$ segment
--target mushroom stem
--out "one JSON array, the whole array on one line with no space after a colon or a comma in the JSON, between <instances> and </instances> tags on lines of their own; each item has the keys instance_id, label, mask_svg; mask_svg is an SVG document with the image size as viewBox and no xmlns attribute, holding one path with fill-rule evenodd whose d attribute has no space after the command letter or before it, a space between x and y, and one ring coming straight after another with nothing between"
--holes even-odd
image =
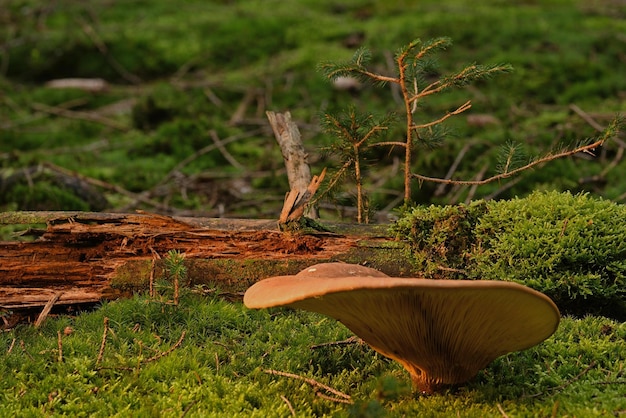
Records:
<instances>
[{"instance_id":1,"label":"mushroom stem","mask_svg":"<svg viewBox=\"0 0 626 418\"><path fill-rule=\"evenodd\" d=\"M446 386L440 379L412 364L400 362L409 373L414 389L421 394L427 394L429 395L438 392Z\"/></svg>"},{"instance_id":2,"label":"mushroom stem","mask_svg":"<svg viewBox=\"0 0 626 418\"><path fill-rule=\"evenodd\" d=\"M425 378L425 376L421 375L411 375L413 386L419 393L429 395L433 394L442 389L442 385L436 383L430 380Z\"/></svg>"}]
</instances>

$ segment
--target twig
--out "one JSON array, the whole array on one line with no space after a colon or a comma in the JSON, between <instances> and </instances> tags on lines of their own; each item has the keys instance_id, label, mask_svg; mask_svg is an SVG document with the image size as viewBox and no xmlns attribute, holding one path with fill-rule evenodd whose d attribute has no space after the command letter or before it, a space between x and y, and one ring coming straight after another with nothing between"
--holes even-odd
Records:
<instances>
[{"instance_id":1,"label":"twig","mask_svg":"<svg viewBox=\"0 0 626 418\"><path fill-rule=\"evenodd\" d=\"M351 398L350 395L345 394L333 388L323 384L313 379L286 372L279 371L271 369L267 369L263 372L270 374L287 377L303 381L315 388L320 388L341 398L343 398L344 403L346 399L351 402Z\"/></svg>"},{"instance_id":2,"label":"twig","mask_svg":"<svg viewBox=\"0 0 626 418\"><path fill-rule=\"evenodd\" d=\"M421 129L434 126L443 122L450 117L461 113L471 108L471 101L467 101L467 102L460 106L455 110L451 112L447 112L445 115L438 119L425 124L415 125L411 129Z\"/></svg>"},{"instance_id":3,"label":"twig","mask_svg":"<svg viewBox=\"0 0 626 418\"><path fill-rule=\"evenodd\" d=\"M614 158L603 170L600 174L600 178L604 178L608 172L615 168L621 161L624 155L624 147L621 143Z\"/></svg>"},{"instance_id":4,"label":"twig","mask_svg":"<svg viewBox=\"0 0 626 418\"><path fill-rule=\"evenodd\" d=\"M390 86L392 97L395 102L399 104L403 104L403 100L401 94L400 87L395 83L391 83ZM388 50L384 51L385 62L387 67L387 71L391 73L394 69L395 65L393 53Z\"/></svg>"},{"instance_id":5,"label":"twig","mask_svg":"<svg viewBox=\"0 0 626 418\"><path fill-rule=\"evenodd\" d=\"M136 202L141 202L166 212L170 210L168 206L152 200L147 197L143 193L139 194L131 192L119 186L96 179L82 175L82 174L61 167L49 162L45 162L41 164L47 168L56 172L69 176L77 178L91 185L115 192L128 197L132 199Z\"/></svg>"},{"instance_id":6,"label":"twig","mask_svg":"<svg viewBox=\"0 0 626 418\"><path fill-rule=\"evenodd\" d=\"M108 83L103 78L63 78L61 79L56 79L48 81L45 85L47 88L60 89L79 89L88 92L101 92L106 91L109 87Z\"/></svg>"},{"instance_id":7,"label":"twig","mask_svg":"<svg viewBox=\"0 0 626 418\"><path fill-rule=\"evenodd\" d=\"M441 271L446 272L453 273L457 273L462 275L467 276L467 271L463 269L460 269L448 267L440 265L439 264L436 268Z\"/></svg>"},{"instance_id":8,"label":"twig","mask_svg":"<svg viewBox=\"0 0 626 418\"><path fill-rule=\"evenodd\" d=\"M502 407L499 403L496 403L496 406L499 411L504 418L509 418L508 416Z\"/></svg>"},{"instance_id":9,"label":"twig","mask_svg":"<svg viewBox=\"0 0 626 418\"><path fill-rule=\"evenodd\" d=\"M27 355L31 361L34 361L34 359L30 353L26 350L25 344L23 340L20 340L20 348L21 348L23 353Z\"/></svg>"},{"instance_id":10,"label":"twig","mask_svg":"<svg viewBox=\"0 0 626 418\"><path fill-rule=\"evenodd\" d=\"M597 365L596 361L592 361L588 366L575 376L564 383L556 387L550 388L545 391L530 395L524 397L529 398L534 398L542 396L548 392L552 392L559 391L565 388L581 378L585 374Z\"/></svg>"},{"instance_id":11,"label":"twig","mask_svg":"<svg viewBox=\"0 0 626 418\"><path fill-rule=\"evenodd\" d=\"M203 91L205 95L211 102L213 104L220 109L223 105L223 101L209 88L211 87L204 87Z\"/></svg>"},{"instance_id":12,"label":"twig","mask_svg":"<svg viewBox=\"0 0 626 418\"><path fill-rule=\"evenodd\" d=\"M10 354L12 351L14 347L16 341L16 337L15 339L14 337L8 349L7 354Z\"/></svg>"},{"instance_id":13,"label":"twig","mask_svg":"<svg viewBox=\"0 0 626 418\"><path fill-rule=\"evenodd\" d=\"M465 155L474 144L471 142L467 142L457 155L454 161L450 167L444 178L446 179L450 179L457 169L459 165L463 159ZM434 193L434 196L442 196L445 192L446 184L439 184Z\"/></svg>"},{"instance_id":14,"label":"twig","mask_svg":"<svg viewBox=\"0 0 626 418\"><path fill-rule=\"evenodd\" d=\"M162 180L155 185L151 190L154 190L158 187L168 182L174 175L182 170L188 164L202 156L218 148L217 144L214 143L203 148L197 151L177 164L169 173L164 176ZM265 128L259 128L254 130L231 136L220 141L221 145L223 146L229 143L254 136L263 132Z\"/></svg>"},{"instance_id":15,"label":"twig","mask_svg":"<svg viewBox=\"0 0 626 418\"><path fill-rule=\"evenodd\" d=\"M588 113L584 112L581 108L574 104L570 104L570 109L572 110L578 115L586 122L598 132L602 132L605 128L594 120Z\"/></svg>"},{"instance_id":16,"label":"twig","mask_svg":"<svg viewBox=\"0 0 626 418\"><path fill-rule=\"evenodd\" d=\"M183 418L188 414L192 407L194 407L198 402L198 400L193 400L184 410L180 416L180 418Z\"/></svg>"},{"instance_id":17,"label":"twig","mask_svg":"<svg viewBox=\"0 0 626 418\"><path fill-rule=\"evenodd\" d=\"M104 317L103 324L104 324L104 328L102 338L100 349L96 360L96 365L98 365L102 360L104 352L106 345L106 340L109 327L109 319L108 317Z\"/></svg>"},{"instance_id":18,"label":"twig","mask_svg":"<svg viewBox=\"0 0 626 418\"><path fill-rule=\"evenodd\" d=\"M292 405L288 399L283 395L280 395L280 397L287 405L290 411L292 416L295 417L296 415L296 413Z\"/></svg>"},{"instance_id":19,"label":"twig","mask_svg":"<svg viewBox=\"0 0 626 418\"><path fill-rule=\"evenodd\" d=\"M604 381L594 382L594 384L599 385L611 385L622 384L626 384L626 380L606 380L608 381Z\"/></svg>"},{"instance_id":20,"label":"twig","mask_svg":"<svg viewBox=\"0 0 626 418\"><path fill-rule=\"evenodd\" d=\"M153 299L155 294L154 291L154 272L156 263L156 259L153 255L153 257L151 261L151 265L149 277L149 295L151 299Z\"/></svg>"},{"instance_id":21,"label":"twig","mask_svg":"<svg viewBox=\"0 0 626 418\"><path fill-rule=\"evenodd\" d=\"M520 176L507 182L499 188L488 195L482 197L482 199L487 200L492 200L502 193L511 188L524 179Z\"/></svg>"},{"instance_id":22,"label":"twig","mask_svg":"<svg viewBox=\"0 0 626 418\"><path fill-rule=\"evenodd\" d=\"M310 349L315 349L323 347L332 346L336 346L347 345L361 342L361 339L355 336L352 336L344 340L322 343L314 345L311 346Z\"/></svg>"},{"instance_id":23,"label":"twig","mask_svg":"<svg viewBox=\"0 0 626 418\"><path fill-rule=\"evenodd\" d=\"M476 184L471 186L465 201L465 204L469 204L472 200L475 194L475 193L478 186ZM476 179L479 180L483 179L485 174L490 166L488 164L484 164L480 171L476 174Z\"/></svg>"},{"instance_id":24,"label":"twig","mask_svg":"<svg viewBox=\"0 0 626 418\"><path fill-rule=\"evenodd\" d=\"M37 319L34 324L35 329L36 328L40 327L45 320L49 314L54 305L59 299L64 292L57 292L50 298L39 315Z\"/></svg>"},{"instance_id":25,"label":"twig","mask_svg":"<svg viewBox=\"0 0 626 418\"><path fill-rule=\"evenodd\" d=\"M245 112L246 114L247 109L253 101L255 97L259 94L258 90L254 88L249 88L246 92L243 98L235 112L231 117L229 121L229 125L234 126L240 123L244 120Z\"/></svg>"},{"instance_id":26,"label":"twig","mask_svg":"<svg viewBox=\"0 0 626 418\"><path fill-rule=\"evenodd\" d=\"M178 306L179 305L180 285L179 274L177 273L175 274L174 275L174 292L173 299L174 305Z\"/></svg>"},{"instance_id":27,"label":"twig","mask_svg":"<svg viewBox=\"0 0 626 418\"><path fill-rule=\"evenodd\" d=\"M63 362L63 356L62 339L61 332L59 329L57 332L58 352L58 361L59 363Z\"/></svg>"},{"instance_id":28,"label":"twig","mask_svg":"<svg viewBox=\"0 0 626 418\"><path fill-rule=\"evenodd\" d=\"M59 107L54 107L39 103L31 103L32 108L38 111L70 119L84 120L101 124L123 132L130 129L126 126L116 121L99 115L95 113L84 112L71 110Z\"/></svg>"},{"instance_id":29,"label":"twig","mask_svg":"<svg viewBox=\"0 0 626 418\"><path fill-rule=\"evenodd\" d=\"M209 135L213 141L216 147L222 154L227 161L236 168L241 170L245 170L245 167L234 158L228 151L219 137L216 131L213 128L209 133Z\"/></svg>"},{"instance_id":30,"label":"twig","mask_svg":"<svg viewBox=\"0 0 626 418\"><path fill-rule=\"evenodd\" d=\"M559 402L557 399L553 405L551 417L554 418L556 418L559 406Z\"/></svg>"},{"instance_id":31,"label":"twig","mask_svg":"<svg viewBox=\"0 0 626 418\"><path fill-rule=\"evenodd\" d=\"M337 398L335 397L329 396L320 392L316 392L316 396L320 397L321 398L335 402L350 404L354 404L352 403L354 402L348 399Z\"/></svg>"},{"instance_id":32,"label":"twig","mask_svg":"<svg viewBox=\"0 0 626 418\"><path fill-rule=\"evenodd\" d=\"M143 80L136 75L131 73L127 70L111 55L107 46L92 26L88 22L79 17L78 21L83 31L109 63L113 69L119 73L124 79L134 84L141 84Z\"/></svg>"},{"instance_id":33,"label":"twig","mask_svg":"<svg viewBox=\"0 0 626 418\"><path fill-rule=\"evenodd\" d=\"M160 353L144 361L144 363L147 363L155 361L167 355L168 355L176 349L181 345L186 335L186 331L183 331L178 341L171 347L166 351Z\"/></svg>"}]
</instances>

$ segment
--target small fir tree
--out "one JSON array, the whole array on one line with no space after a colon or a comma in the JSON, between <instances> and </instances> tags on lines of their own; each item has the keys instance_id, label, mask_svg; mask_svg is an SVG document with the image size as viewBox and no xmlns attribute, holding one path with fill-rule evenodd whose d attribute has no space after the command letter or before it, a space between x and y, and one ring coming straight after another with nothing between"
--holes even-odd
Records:
<instances>
[{"instance_id":1,"label":"small fir tree","mask_svg":"<svg viewBox=\"0 0 626 418\"><path fill-rule=\"evenodd\" d=\"M366 67L371 58L371 52L365 48L358 49L350 62L338 64L334 63L324 63L319 66L326 77L333 80L339 77L353 77L363 81L384 85L390 83L398 85L402 96L404 108L405 138L401 141L380 142L375 146L398 146L404 148L404 199L406 204L411 201L411 180L413 176L411 169L415 144L431 145L441 141L443 131L437 128L447 119L468 110L471 106L470 100L437 119L422 123L418 123L417 111L421 102L429 96L453 88L462 87L477 80L489 78L495 74L512 71L511 65L497 65L487 66L472 64L455 73L441 77L435 81L430 81L428 76L432 74L433 62L432 57L435 53L446 49L452 44L449 38L443 37L424 42L418 39L401 48L395 55L396 76L387 76L373 72Z\"/></svg>"},{"instance_id":2,"label":"small fir tree","mask_svg":"<svg viewBox=\"0 0 626 418\"><path fill-rule=\"evenodd\" d=\"M423 101L432 95L456 88L460 88L478 80L488 79L495 75L512 71L512 67L507 64L485 65L471 64L452 74L444 75L432 80L435 53L445 50L451 45L451 39L443 37L423 42L418 39L402 47L395 55L395 75L389 76L372 71L367 66L372 54L365 48L359 49L348 63L323 63L318 67L329 80L335 80L340 77L351 77L363 82L371 82L377 85L395 84L401 92L403 108L404 136L403 140L395 140L375 142L371 141L388 128L389 119L375 123L371 116L357 116L354 110L350 110L346 116L324 115L324 123L326 130L338 138L333 150L339 152L343 164L335 176L331 177L326 193L338 184L340 177L349 169L353 167L357 189L357 201L358 221L362 221L364 198L361 164L361 158L368 148L384 146L401 147L404 151L404 202L407 207L412 203L412 179L448 184L477 186L510 177L523 171L556 159L573 155L580 152L591 153L609 139L617 134L622 121L618 117L597 137L580 142L576 147L548 153L535 159L526 160L520 157L520 146L513 144L506 146L499 161L497 174L480 180L443 179L411 172L415 149L418 144L431 148L442 141L446 133L442 125L446 120L471 108L471 101L467 101L434 120L421 122L418 111Z\"/></svg>"}]
</instances>

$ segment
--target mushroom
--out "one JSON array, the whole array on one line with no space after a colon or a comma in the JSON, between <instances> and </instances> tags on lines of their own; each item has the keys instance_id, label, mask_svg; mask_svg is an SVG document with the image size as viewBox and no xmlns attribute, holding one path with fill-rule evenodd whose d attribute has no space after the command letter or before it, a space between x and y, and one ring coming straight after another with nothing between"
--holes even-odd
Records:
<instances>
[{"instance_id":1,"label":"mushroom","mask_svg":"<svg viewBox=\"0 0 626 418\"><path fill-rule=\"evenodd\" d=\"M447 386L467 382L496 358L507 353L526 349L540 343L556 331L560 318L558 309L551 299L537 291L513 282L478 280L438 280L418 278L394 278L376 270L361 266L342 263L326 263L312 266L293 276L279 276L263 280L251 286L244 295L244 304L249 308L258 309L283 306L308 310L333 317L342 323L376 351L402 364L411 376L415 388L424 393L433 393Z\"/></svg>"}]
</instances>

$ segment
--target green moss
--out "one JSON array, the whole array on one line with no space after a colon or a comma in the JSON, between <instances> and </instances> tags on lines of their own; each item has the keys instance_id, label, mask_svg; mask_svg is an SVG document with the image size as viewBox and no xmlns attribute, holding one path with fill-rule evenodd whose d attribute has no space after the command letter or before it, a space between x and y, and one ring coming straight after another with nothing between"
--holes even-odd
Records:
<instances>
[{"instance_id":1,"label":"green moss","mask_svg":"<svg viewBox=\"0 0 626 418\"><path fill-rule=\"evenodd\" d=\"M550 296L564 313L583 315L591 313L602 314L624 320L626 316L626 240L626 208L621 205L584 194L573 195L569 193L547 192L536 192L525 198L502 201L476 202L468 206L464 205L444 207L417 207L407 212L393 228L396 233L409 241L417 264L429 275L435 277L505 280L515 281L532 287Z\"/></svg>"},{"instance_id":2,"label":"green moss","mask_svg":"<svg viewBox=\"0 0 626 418\"><path fill-rule=\"evenodd\" d=\"M613 416L626 410L626 401L623 396L626 324L591 316L582 319L564 318L555 334L539 346L498 358L471 381L453 390L427 397L413 393L408 376L397 363L389 361L360 343L317 345L345 340L352 334L336 321L313 313L283 309L252 311L242 305L184 292L178 306L161 303L141 296L104 304L95 312L48 318L40 328L24 325L0 334L0 416L109 416L114 415L180 417L222 416L245 417L291 416L290 407L300 417L329 416L424 416L428 417L455 416L461 410L464 417L502 416L502 410L509 416ZM317 395L337 396L300 379L271 374L267 370L290 373L321 383L350 396L350 405ZM104 349L99 360L105 316L109 325ZM59 362L59 346L63 351Z\"/></svg>"}]
</instances>

